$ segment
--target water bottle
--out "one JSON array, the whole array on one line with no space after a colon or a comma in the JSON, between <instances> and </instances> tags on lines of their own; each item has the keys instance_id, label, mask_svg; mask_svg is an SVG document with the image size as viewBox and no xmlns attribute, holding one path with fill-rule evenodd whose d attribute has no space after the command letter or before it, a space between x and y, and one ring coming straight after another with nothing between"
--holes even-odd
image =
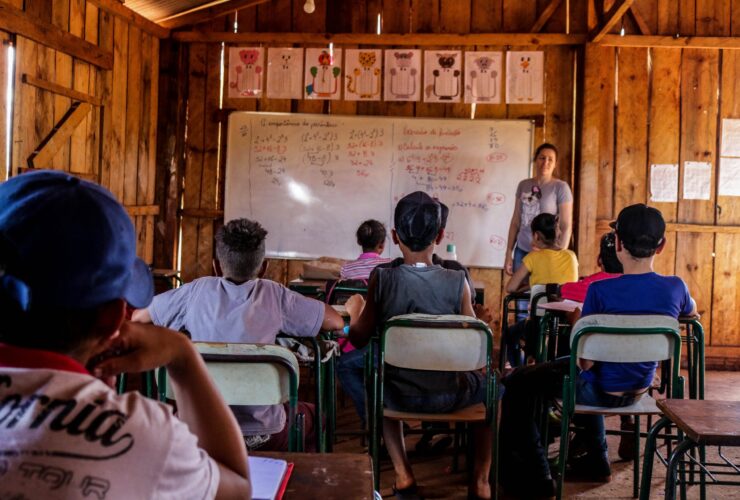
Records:
<instances>
[{"instance_id":1,"label":"water bottle","mask_svg":"<svg viewBox=\"0 0 740 500\"><path fill-rule=\"evenodd\" d=\"M456 246L455 244L448 244L447 243L446 250L445 260L450 260L457 261Z\"/></svg>"}]
</instances>

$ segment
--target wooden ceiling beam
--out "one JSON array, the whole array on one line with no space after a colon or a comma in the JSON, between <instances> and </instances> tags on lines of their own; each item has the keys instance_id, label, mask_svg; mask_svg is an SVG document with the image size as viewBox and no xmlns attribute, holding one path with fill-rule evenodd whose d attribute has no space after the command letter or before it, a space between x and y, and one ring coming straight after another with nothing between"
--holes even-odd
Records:
<instances>
[{"instance_id":1,"label":"wooden ceiling beam","mask_svg":"<svg viewBox=\"0 0 740 500\"><path fill-rule=\"evenodd\" d=\"M0 1L0 29L22 36L45 46L72 56L101 68L109 70L113 68L113 53L105 50L50 23L35 19L19 9Z\"/></svg>"},{"instance_id":2,"label":"wooden ceiling beam","mask_svg":"<svg viewBox=\"0 0 740 500\"><path fill-rule=\"evenodd\" d=\"M542 12L530 30L531 33L539 33L544 27L547 22L548 22L562 2L562 0L551 0L551 1Z\"/></svg>"},{"instance_id":3,"label":"wooden ceiling beam","mask_svg":"<svg viewBox=\"0 0 740 500\"><path fill-rule=\"evenodd\" d=\"M590 41L596 43L609 32L616 23L624 16L635 0L621 0L613 5L606 15L604 24L599 28L591 33Z\"/></svg>"},{"instance_id":4,"label":"wooden ceiling beam","mask_svg":"<svg viewBox=\"0 0 740 500\"><path fill-rule=\"evenodd\" d=\"M357 44L383 46L413 46L458 45L462 46L485 45L515 46L524 45L580 45L587 41L586 35L514 33L438 34L359 34L351 33L333 34L311 33L256 33L246 32L242 33L224 32L183 31L172 33L172 38L177 41L192 43L259 43L270 44L277 43L300 44L326 44L330 43L352 45Z\"/></svg>"},{"instance_id":5,"label":"wooden ceiling beam","mask_svg":"<svg viewBox=\"0 0 740 500\"><path fill-rule=\"evenodd\" d=\"M119 0L86 0L100 9L110 14L120 18L137 27L149 34L156 36L161 39L169 37L169 30L155 23L126 7Z\"/></svg>"},{"instance_id":6,"label":"wooden ceiling beam","mask_svg":"<svg viewBox=\"0 0 740 500\"><path fill-rule=\"evenodd\" d=\"M271 0L226 0L222 1L213 2L158 20L158 25L168 29L177 29L182 27L196 24L214 19L242 9L252 7L269 2Z\"/></svg>"},{"instance_id":7,"label":"wooden ceiling beam","mask_svg":"<svg viewBox=\"0 0 740 500\"><path fill-rule=\"evenodd\" d=\"M654 35L650 36L634 35L628 35L622 36L614 34L610 34L603 37L597 45L623 47L654 47L683 49L687 48L704 49L724 49L735 50L740 49L740 37L701 37L697 36L679 37Z\"/></svg>"}]
</instances>

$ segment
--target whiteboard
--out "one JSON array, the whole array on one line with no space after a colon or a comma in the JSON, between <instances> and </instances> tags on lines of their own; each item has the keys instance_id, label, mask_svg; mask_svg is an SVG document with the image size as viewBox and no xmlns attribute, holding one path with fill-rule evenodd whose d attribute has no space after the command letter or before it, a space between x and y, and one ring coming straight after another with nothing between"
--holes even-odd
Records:
<instances>
[{"instance_id":1,"label":"whiteboard","mask_svg":"<svg viewBox=\"0 0 740 500\"><path fill-rule=\"evenodd\" d=\"M229 115L225 183L225 220L244 217L259 221L268 231L266 246L268 256L282 258L313 258L325 255L354 260L361 251L355 240L356 229L362 221L372 218L384 223L391 233L393 209L399 198L421 189L451 208L443 244L455 243L459 262L466 265L480 267L503 267L508 229L513 211L517 184L530 175L533 134L533 123L525 120L469 120L242 112L234 112ZM399 249L388 240L385 254L392 257L400 255Z\"/></svg>"}]
</instances>

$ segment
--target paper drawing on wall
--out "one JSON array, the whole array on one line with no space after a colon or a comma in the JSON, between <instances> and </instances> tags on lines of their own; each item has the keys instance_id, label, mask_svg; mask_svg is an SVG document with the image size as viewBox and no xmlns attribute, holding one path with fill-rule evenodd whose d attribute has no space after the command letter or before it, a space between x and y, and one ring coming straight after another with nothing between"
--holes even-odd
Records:
<instances>
[{"instance_id":1,"label":"paper drawing on wall","mask_svg":"<svg viewBox=\"0 0 740 500\"><path fill-rule=\"evenodd\" d=\"M510 104L541 104L543 100L544 62L544 53L540 51L529 51L525 52L511 51L507 53L507 75L506 102Z\"/></svg>"},{"instance_id":2,"label":"paper drawing on wall","mask_svg":"<svg viewBox=\"0 0 740 500\"><path fill-rule=\"evenodd\" d=\"M228 97L233 98L238 98L249 97L253 98L260 97L263 91L263 49L259 47L231 47L229 50L229 72Z\"/></svg>"},{"instance_id":3,"label":"paper drawing on wall","mask_svg":"<svg viewBox=\"0 0 740 500\"><path fill-rule=\"evenodd\" d=\"M342 49L306 49L305 56L305 95L306 99L327 99L336 100L340 98L341 94L340 82L341 72L341 55Z\"/></svg>"},{"instance_id":4,"label":"paper drawing on wall","mask_svg":"<svg viewBox=\"0 0 740 500\"><path fill-rule=\"evenodd\" d=\"M375 101L380 100L381 84L381 50L346 49L345 54L345 73L346 77L345 94L345 99L352 101L360 100L371 101Z\"/></svg>"},{"instance_id":5,"label":"paper drawing on wall","mask_svg":"<svg viewBox=\"0 0 740 500\"><path fill-rule=\"evenodd\" d=\"M502 52L486 52L474 51L465 53L465 103L501 103Z\"/></svg>"},{"instance_id":6,"label":"paper drawing on wall","mask_svg":"<svg viewBox=\"0 0 740 500\"><path fill-rule=\"evenodd\" d=\"M461 51L451 51L441 52L434 50L429 50L425 52L425 67L424 71L425 77L424 83L425 87L424 98L424 102L459 102L461 98Z\"/></svg>"},{"instance_id":7,"label":"paper drawing on wall","mask_svg":"<svg viewBox=\"0 0 740 500\"><path fill-rule=\"evenodd\" d=\"M389 101L419 101L421 93L421 50L409 50L387 49L385 52L385 69L384 100Z\"/></svg>"},{"instance_id":8,"label":"paper drawing on wall","mask_svg":"<svg viewBox=\"0 0 740 500\"><path fill-rule=\"evenodd\" d=\"M266 94L268 98L297 99L302 99L302 86L303 52L303 48L269 48L267 58L267 77Z\"/></svg>"}]
</instances>

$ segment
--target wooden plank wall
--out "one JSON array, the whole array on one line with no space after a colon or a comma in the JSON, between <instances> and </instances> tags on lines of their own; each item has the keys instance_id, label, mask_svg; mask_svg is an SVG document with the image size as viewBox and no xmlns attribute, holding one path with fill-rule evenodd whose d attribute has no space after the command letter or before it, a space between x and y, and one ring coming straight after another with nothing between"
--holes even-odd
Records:
<instances>
[{"instance_id":1,"label":"wooden plank wall","mask_svg":"<svg viewBox=\"0 0 740 500\"><path fill-rule=\"evenodd\" d=\"M668 223L703 225L701 231L679 226L680 231L668 230L666 250L656 258L656 271L666 274L677 274L685 280L697 302L707 334L707 356L716 364L740 357L740 286L737 276L740 260L737 250L740 246L740 200L736 197L718 197L716 184L719 168L720 127L722 118L740 118L737 78L740 74L740 51L660 48L615 48L588 45L586 49L582 127L581 162L579 174L580 198L578 250L582 273L594 271L598 237L623 206L649 200L649 165L656 163L679 163L682 178L684 161L709 161L713 164L711 200L682 200L680 193L678 203L652 203L662 211ZM714 0L676 2L659 0L638 0L636 4L653 34L712 36L737 36L740 32L740 10L734 2ZM625 30L629 32L637 29L627 20Z\"/></svg>"},{"instance_id":2,"label":"wooden plank wall","mask_svg":"<svg viewBox=\"0 0 740 500\"><path fill-rule=\"evenodd\" d=\"M234 16L197 26L196 29L220 31L233 29L235 20L238 32L300 32L375 33L379 14L382 20L383 33L411 33L524 32L529 30L549 1L537 0L535 9L518 0L474 0L468 3L455 0L363 0L351 2L332 0L316 2L316 12L310 15L304 14L300 0L274 0L266 4L240 11ZM220 88L220 44L183 44L180 50L187 51L188 67L180 70L188 79L187 108L187 137L183 186L181 271L185 281L211 273L214 225L221 222L212 209L223 209L223 192L225 113L220 113L217 99ZM536 140L554 142L562 152L557 175L569 181L573 178L572 162L574 66L577 50L569 47L518 47L544 50L546 67L546 96L544 105L477 105L476 118L516 118L529 117L537 119ZM297 113L317 113L470 118L471 105L380 102L370 103L274 100L263 98L258 100L226 98L221 108L256 111L285 111ZM472 269L474 278L486 283L486 303L499 318L503 277L501 270ZM269 277L284 283L298 276L302 264L296 261L272 260ZM563 32L565 24L565 1L542 31ZM585 0L571 0L571 10L576 5L582 14L573 17L572 24L585 29ZM479 47L479 49L501 50L512 47ZM173 248L172 243L164 243L163 248ZM159 137L160 145L168 140Z\"/></svg>"},{"instance_id":3,"label":"wooden plank wall","mask_svg":"<svg viewBox=\"0 0 740 500\"><path fill-rule=\"evenodd\" d=\"M137 247L140 256L150 263L153 259L155 202L154 195L158 81L159 73L159 39L83 0L14 0L8 4L24 11L31 18L47 22L64 31L113 53L113 70L106 70L18 35L15 38L16 58L13 102L11 174L15 175L28 166L28 158L69 109L73 101L67 96L37 87L23 81L23 74L101 99L103 106L95 106L48 162L33 167L68 171L103 184L128 208L136 227ZM0 47L0 110L4 114L0 117L2 180L5 175L4 136L5 84L5 62L6 46Z\"/></svg>"},{"instance_id":4,"label":"wooden plank wall","mask_svg":"<svg viewBox=\"0 0 740 500\"><path fill-rule=\"evenodd\" d=\"M537 118L536 141L553 141L562 151L557 175L569 181L576 192L576 245L583 275L595 271L598 237L624 205L649 200L649 164L709 160L714 166L711 200L656 204L670 224L701 224L703 230L686 230L686 226L671 226L665 250L656 261L657 271L682 276L697 299L707 332L710 358L737 358L740 353L740 286L735 276L740 259L733 250L740 242L740 200L716 195L720 119L740 117L740 100L735 98L740 72L740 50L659 48L620 48L588 45L584 47L477 47L483 49L544 49L546 102L538 106L477 105L476 118ZM186 281L210 273L214 227L220 223L223 195L225 110L242 110L434 117L470 117L470 106L462 104L376 103L227 99L219 105L215 95L220 91L220 44L183 44L177 48L181 63L179 75L187 76L187 136L182 165L174 179L175 190L169 194L170 205L182 198L182 217L170 216L170 221L180 221L182 229L181 268ZM380 15L384 33L528 32L550 1L523 2L516 0L404 0L319 1L315 14L305 15L301 0L276 0L258 7L245 9L227 18L194 27L202 31L374 33ZM731 0L636 0L633 10L612 28L610 33L665 35L736 36L740 34L740 7ZM571 19L566 20L564 1L541 31L586 33L604 20L597 6L612 6L611 1L570 0ZM486 300L498 323L504 277L500 270L472 269L475 278L486 283ZM272 260L270 277L282 283L296 277L302 268L299 261ZM176 248L172 229L162 248Z\"/></svg>"}]
</instances>

